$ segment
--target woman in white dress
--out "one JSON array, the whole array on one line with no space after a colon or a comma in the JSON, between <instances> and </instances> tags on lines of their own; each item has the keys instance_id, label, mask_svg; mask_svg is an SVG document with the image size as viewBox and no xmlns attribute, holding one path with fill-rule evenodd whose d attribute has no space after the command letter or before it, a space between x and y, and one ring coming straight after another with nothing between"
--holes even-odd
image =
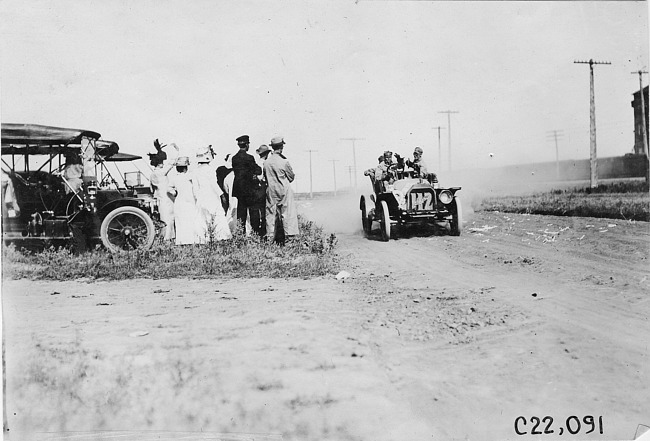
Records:
<instances>
[{"instance_id":1,"label":"woman in white dress","mask_svg":"<svg viewBox=\"0 0 650 441\"><path fill-rule=\"evenodd\" d=\"M205 243L211 240L224 240L230 238L231 234L227 219L221 201L222 191L218 184L215 168L210 165L214 155L209 147L208 147L199 150L197 153L197 168L192 171L192 183L198 215L196 224L199 243Z\"/></svg>"},{"instance_id":2,"label":"woman in white dress","mask_svg":"<svg viewBox=\"0 0 650 441\"><path fill-rule=\"evenodd\" d=\"M153 142L157 151L149 153L150 162L154 169L150 178L150 185L157 201L160 215L160 220L166 224L163 230L163 240L175 240L174 211L174 198L167 192L169 185L169 173L174 166L179 149L173 142L172 145L176 151L176 156L171 160L167 160L167 154L161 149L165 146L160 146L157 139Z\"/></svg>"},{"instance_id":3,"label":"woman in white dress","mask_svg":"<svg viewBox=\"0 0 650 441\"><path fill-rule=\"evenodd\" d=\"M179 157L176 163L176 173L170 175L168 193L175 198L174 202L175 232L176 232L175 243L179 245L193 244L198 242L196 223L198 215L192 180L192 175L188 172L189 162L189 157Z\"/></svg>"}]
</instances>

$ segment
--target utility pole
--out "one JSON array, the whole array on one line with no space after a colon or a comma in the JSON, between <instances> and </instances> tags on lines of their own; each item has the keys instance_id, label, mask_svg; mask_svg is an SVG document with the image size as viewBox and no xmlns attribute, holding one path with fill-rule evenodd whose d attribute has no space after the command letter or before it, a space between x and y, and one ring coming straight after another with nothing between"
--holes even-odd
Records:
<instances>
[{"instance_id":1,"label":"utility pole","mask_svg":"<svg viewBox=\"0 0 650 441\"><path fill-rule=\"evenodd\" d=\"M353 153L353 164L355 173L354 176L354 187L356 190L357 186L357 182L356 171L357 169L356 160L355 141L361 140L365 140L365 138L360 138L353 137L349 138L339 138L342 140L352 141Z\"/></svg>"},{"instance_id":2,"label":"utility pole","mask_svg":"<svg viewBox=\"0 0 650 441\"><path fill-rule=\"evenodd\" d=\"M334 195L336 198L337 194L336 177L336 170L335 163L339 161L335 159L331 159L330 162L332 162L333 168L334 187Z\"/></svg>"},{"instance_id":3,"label":"utility pole","mask_svg":"<svg viewBox=\"0 0 650 441\"><path fill-rule=\"evenodd\" d=\"M347 168L349 173L350 182L350 186L352 189L352 174L353 166L348 166Z\"/></svg>"},{"instance_id":4,"label":"utility pole","mask_svg":"<svg viewBox=\"0 0 650 441\"><path fill-rule=\"evenodd\" d=\"M451 129L450 118L450 114L455 113L459 113L458 111L454 111L449 110L445 111L440 111L437 113L446 113L448 117L448 151L449 149L448 156L448 161L449 171L453 170L452 169L451 160Z\"/></svg>"},{"instance_id":5,"label":"utility pole","mask_svg":"<svg viewBox=\"0 0 650 441\"><path fill-rule=\"evenodd\" d=\"M553 130L548 132L548 135L552 135L554 139L555 143L556 159L556 179L558 179L559 181L560 175L559 162L559 158L558 139L562 137L564 135L558 130Z\"/></svg>"},{"instance_id":6,"label":"utility pole","mask_svg":"<svg viewBox=\"0 0 650 441\"><path fill-rule=\"evenodd\" d=\"M310 199L313 199L312 184L312 160L311 162L312 157L311 156L312 152L317 152L317 150L307 150L309 153L309 161L310 181Z\"/></svg>"},{"instance_id":7,"label":"utility pole","mask_svg":"<svg viewBox=\"0 0 650 441\"><path fill-rule=\"evenodd\" d=\"M438 126L433 128L438 130L438 136L439 156L439 160L438 164L439 170L442 170L441 150L441 138L440 131L445 128L444 127Z\"/></svg>"},{"instance_id":8,"label":"utility pole","mask_svg":"<svg viewBox=\"0 0 650 441\"><path fill-rule=\"evenodd\" d=\"M597 187L598 183L597 162L596 139L595 101L594 96L594 79L593 66L597 64L611 65L611 62L598 62L591 59L588 61L574 61L574 64L589 64L590 70L590 170L591 168L590 184L591 188Z\"/></svg>"},{"instance_id":9,"label":"utility pole","mask_svg":"<svg viewBox=\"0 0 650 441\"><path fill-rule=\"evenodd\" d=\"M649 72L640 70L636 72L632 72L632 74L639 74L640 93L641 105L642 125L641 132L643 140L643 152L646 156L646 160L650 160L648 148L648 141L646 127L645 100L643 90L642 74L646 74ZM650 183L650 161L646 166L646 184Z\"/></svg>"}]
</instances>

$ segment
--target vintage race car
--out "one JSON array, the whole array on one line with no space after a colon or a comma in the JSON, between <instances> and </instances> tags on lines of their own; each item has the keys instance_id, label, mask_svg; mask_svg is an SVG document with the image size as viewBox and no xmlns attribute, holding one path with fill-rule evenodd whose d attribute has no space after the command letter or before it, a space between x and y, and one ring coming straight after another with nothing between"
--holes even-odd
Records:
<instances>
[{"instance_id":1,"label":"vintage race car","mask_svg":"<svg viewBox=\"0 0 650 441\"><path fill-rule=\"evenodd\" d=\"M111 252L151 247L160 224L157 203L149 187L141 184L140 172L129 179L120 173L111 173L108 166L116 167L117 163L136 160L142 157L118 152L119 148L115 142L100 140L100 134L92 131L28 124L10 124L2 123L2 224L3 242L27 246L71 241L75 249L84 250L100 242ZM68 164L79 171L73 179L67 172ZM120 185L114 177L123 181Z\"/></svg>"},{"instance_id":2,"label":"vintage race car","mask_svg":"<svg viewBox=\"0 0 650 441\"><path fill-rule=\"evenodd\" d=\"M371 234L373 230L373 222L379 223L382 240L387 241L394 235L393 230L411 224L428 224L436 226L446 225L449 234L453 236L460 236L462 227L462 210L461 201L456 194L462 187L438 188L437 181L427 177L420 177L412 171L399 171L396 175L396 180L391 184L385 181L376 181L371 177L375 194L362 195L360 199L360 206L363 231L366 236Z\"/></svg>"}]
</instances>

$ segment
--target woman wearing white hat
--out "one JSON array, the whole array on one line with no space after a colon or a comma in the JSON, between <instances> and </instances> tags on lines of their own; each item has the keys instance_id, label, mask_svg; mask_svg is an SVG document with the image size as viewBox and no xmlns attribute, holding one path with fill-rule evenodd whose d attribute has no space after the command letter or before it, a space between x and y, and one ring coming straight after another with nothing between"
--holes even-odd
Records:
<instances>
[{"instance_id":1,"label":"woman wearing white hat","mask_svg":"<svg viewBox=\"0 0 650 441\"><path fill-rule=\"evenodd\" d=\"M178 158L176 162L176 173L170 176L168 192L171 196L175 197L174 203L175 229L176 234L175 241L176 245L195 244L198 240L197 229L195 224L198 214L197 215L196 200L194 194L192 179L192 175L187 171L190 163L188 157L183 156Z\"/></svg>"},{"instance_id":2,"label":"woman wearing white hat","mask_svg":"<svg viewBox=\"0 0 650 441\"><path fill-rule=\"evenodd\" d=\"M231 237L231 233L221 201L222 191L218 183L214 168L210 164L213 158L213 154L210 147L199 149L196 156L198 165L192 172L192 183L198 217L196 223L198 243L204 243L211 240L224 240Z\"/></svg>"}]
</instances>

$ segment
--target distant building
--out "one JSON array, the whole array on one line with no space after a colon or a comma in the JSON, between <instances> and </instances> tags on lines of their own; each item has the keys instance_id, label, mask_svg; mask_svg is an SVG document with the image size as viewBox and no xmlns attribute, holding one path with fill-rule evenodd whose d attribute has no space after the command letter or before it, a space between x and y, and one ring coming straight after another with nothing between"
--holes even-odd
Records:
<instances>
[{"instance_id":1,"label":"distant building","mask_svg":"<svg viewBox=\"0 0 650 441\"><path fill-rule=\"evenodd\" d=\"M631 102L634 112L634 131L635 135L634 150L634 154L643 154L643 146L642 123L641 98L640 91L638 91L633 93L633 101ZM643 90L643 95L645 107L645 116L646 136L649 136L648 125L648 121L649 117L648 112L648 94L649 88L647 85Z\"/></svg>"}]
</instances>

